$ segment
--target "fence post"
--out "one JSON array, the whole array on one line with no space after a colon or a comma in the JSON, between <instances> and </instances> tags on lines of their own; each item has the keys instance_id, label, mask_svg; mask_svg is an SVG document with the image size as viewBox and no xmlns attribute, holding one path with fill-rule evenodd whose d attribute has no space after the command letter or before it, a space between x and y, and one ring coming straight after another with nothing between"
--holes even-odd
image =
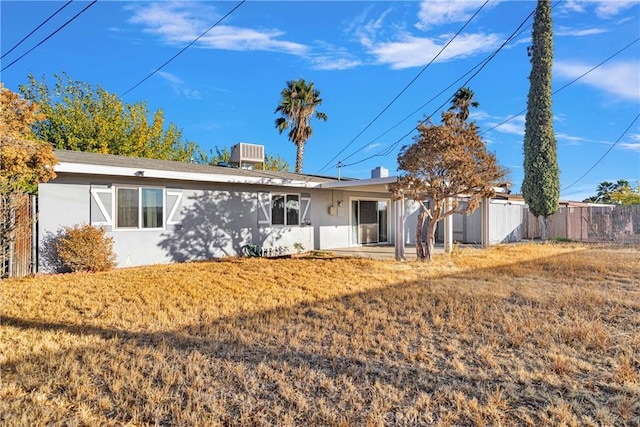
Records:
<instances>
[{"instance_id":1,"label":"fence post","mask_svg":"<svg viewBox=\"0 0 640 427\"><path fill-rule=\"evenodd\" d=\"M38 269L38 257L37 259L38 252L37 219L37 197L35 194L31 196L30 210L31 216L31 274L34 275L37 273Z\"/></svg>"}]
</instances>

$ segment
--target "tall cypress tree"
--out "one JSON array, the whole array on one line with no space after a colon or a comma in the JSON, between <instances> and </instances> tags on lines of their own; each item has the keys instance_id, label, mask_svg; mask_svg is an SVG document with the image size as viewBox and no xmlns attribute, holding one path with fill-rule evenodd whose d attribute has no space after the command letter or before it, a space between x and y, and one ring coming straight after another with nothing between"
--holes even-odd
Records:
<instances>
[{"instance_id":1,"label":"tall cypress tree","mask_svg":"<svg viewBox=\"0 0 640 427\"><path fill-rule=\"evenodd\" d=\"M538 0L533 26L532 43L530 50L532 69L529 77L530 83L525 126L524 147L524 178L522 186L522 192L531 212L537 217L542 216L545 224L548 216L556 212L559 206L559 195L560 189L556 142L553 126L551 87L553 55L553 36L550 0ZM543 223L543 238L546 238L546 228Z\"/></svg>"}]
</instances>

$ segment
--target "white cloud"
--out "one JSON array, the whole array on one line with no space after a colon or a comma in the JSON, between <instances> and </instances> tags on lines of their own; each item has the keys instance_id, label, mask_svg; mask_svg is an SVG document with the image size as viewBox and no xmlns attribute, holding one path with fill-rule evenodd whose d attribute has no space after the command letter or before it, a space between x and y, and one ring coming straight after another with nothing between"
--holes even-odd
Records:
<instances>
[{"instance_id":1,"label":"white cloud","mask_svg":"<svg viewBox=\"0 0 640 427\"><path fill-rule=\"evenodd\" d=\"M605 64L597 68L580 78L576 83L586 84L623 99L635 101L640 100L640 63L636 61L620 61L615 63ZM569 79L574 79L589 71L594 66L582 63L566 61L554 61L553 71L555 75Z\"/></svg>"},{"instance_id":2,"label":"white cloud","mask_svg":"<svg viewBox=\"0 0 640 427\"><path fill-rule=\"evenodd\" d=\"M626 142L618 144L618 145L621 149L628 150L640 153L640 133L632 133L627 136L627 138L632 142Z\"/></svg>"},{"instance_id":3,"label":"white cloud","mask_svg":"<svg viewBox=\"0 0 640 427\"><path fill-rule=\"evenodd\" d=\"M390 64L392 69L399 69L426 65L434 58L446 43L441 40L405 35L400 41L380 43L371 47L370 51L380 63ZM495 34L461 34L444 50L437 60L439 62L465 57L493 50L501 41L499 36ZM445 35L441 38L449 40L452 35Z\"/></svg>"},{"instance_id":4,"label":"white cloud","mask_svg":"<svg viewBox=\"0 0 640 427\"><path fill-rule=\"evenodd\" d=\"M341 57L326 55L322 55L318 56L314 56L312 59L313 68L317 70L344 70L354 68L362 64L362 63L358 58Z\"/></svg>"},{"instance_id":5,"label":"white cloud","mask_svg":"<svg viewBox=\"0 0 640 427\"><path fill-rule=\"evenodd\" d=\"M595 140L573 135L566 134L558 131L555 135L558 142L564 142L568 145L581 145L585 143L593 144L597 144L612 145L611 142L599 140Z\"/></svg>"},{"instance_id":6,"label":"white cloud","mask_svg":"<svg viewBox=\"0 0 640 427\"><path fill-rule=\"evenodd\" d=\"M628 150L640 153L640 142L638 143L622 143L618 145L621 148L625 150Z\"/></svg>"},{"instance_id":7,"label":"white cloud","mask_svg":"<svg viewBox=\"0 0 640 427\"><path fill-rule=\"evenodd\" d=\"M597 15L602 18L610 18L617 15L623 11L633 7L639 3L638 0L569 0L561 2L563 11L578 12L586 12L588 6L593 6Z\"/></svg>"},{"instance_id":8,"label":"white cloud","mask_svg":"<svg viewBox=\"0 0 640 427\"><path fill-rule=\"evenodd\" d=\"M514 117L508 121L504 123L500 122L488 122L487 125L488 129L495 127L494 131L521 136L524 137L525 119L525 115L519 115Z\"/></svg>"},{"instance_id":9,"label":"white cloud","mask_svg":"<svg viewBox=\"0 0 640 427\"><path fill-rule=\"evenodd\" d=\"M210 26L221 18L214 8L202 3L164 2L157 2L143 5L135 5L127 7L133 14L129 21L134 24L143 25L145 32L158 36L166 43L174 45L186 45L206 31ZM196 46L207 48L243 51L248 50L257 50L274 51L297 55L305 55L309 48L302 44L281 40L285 33L279 30L257 30L226 25L218 25L212 29L204 36L198 40Z\"/></svg>"},{"instance_id":10,"label":"white cloud","mask_svg":"<svg viewBox=\"0 0 640 427\"><path fill-rule=\"evenodd\" d=\"M387 9L374 19L367 20L367 16L371 8L368 8L354 19L349 25L345 27L345 32L353 32L363 46L368 47L372 45L378 36L379 31L385 28L384 20L392 11L392 9Z\"/></svg>"},{"instance_id":11,"label":"white cloud","mask_svg":"<svg viewBox=\"0 0 640 427\"><path fill-rule=\"evenodd\" d=\"M163 71L159 71L155 73L161 77L169 83L175 93L179 95L183 96L187 98L197 99L201 99L200 93L196 90L190 89L185 85L183 80L173 74Z\"/></svg>"},{"instance_id":12,"label":"white cloud","mask_svg":"<svg viewBox=\"0 0 640 427\"><path fill-rule=\"evenodd\" d=\"M592 2L596 4L596 12L598 16L605 18L614 16L625 10L639 4L637 0L629 1L621 1L601 0L597 0Z\"/></svg>"},{"instance_id":13,"label":"white cloud","mask_svg":"<svg viewBox=\"0 0 640 427\"><path fill-rule=\"evenodd\" d=\"M432 26L450 23L462 22L468 20L480 7L485 2L478 0L474 1L446 0L423 0L420 5L420 10L418 14L419 22L415 25L419 29L424 30Z\"/></svg>"},{"instance_id":14,"label":"white cloud","mask_svg":"<svg viewBox=\"0 0 640 427\"><path fill-rule=\"evenodd\" d=\"M385 146L384 144L375 142L370 144L365 147L365 151L367 151L367 152L375 150Z\"/></svg>"},{"instance_id":15,"label":"white cloud","mask_svg":"<svg viewBox=\"0 0 640 427\"><path fill-rule=\"evenodd\" d=\"M596 28L576 29L568 27L558 27L554 32L554 36L567 36L580 37L600 34L608 32L609 30L602 28Z\"/></svg>"}]
</instances>

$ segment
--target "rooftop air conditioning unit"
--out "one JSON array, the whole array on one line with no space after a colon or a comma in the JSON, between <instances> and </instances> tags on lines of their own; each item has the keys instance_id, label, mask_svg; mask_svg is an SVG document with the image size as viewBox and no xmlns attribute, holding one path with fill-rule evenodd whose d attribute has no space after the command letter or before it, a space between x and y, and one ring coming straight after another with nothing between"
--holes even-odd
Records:
<instances>
[{"instance_id":1,"label":"rooftop air conditioning unit","mask_svg":"<svg viewBox=\"0 0 640 427\"><path fill-rule=\"evenodd\" d=\"M265 159L264 146L255 144L243 143L238 143L232 147L230 161L232 163L238 164L240 168L251 168L256 163L260 163L264 164Z\"/></svg>"},{"instance_id":2,"label":"rooftop air conditioning unit","mask_svg":"<svg viewBox=\"0 0 640 427\"><path fill-rule=\"evenodd\" d=\"M389 176L389 170L381 166L379 166L372 170L371 171L371 178L385 178Z\"/></svg>"}]
</instances>

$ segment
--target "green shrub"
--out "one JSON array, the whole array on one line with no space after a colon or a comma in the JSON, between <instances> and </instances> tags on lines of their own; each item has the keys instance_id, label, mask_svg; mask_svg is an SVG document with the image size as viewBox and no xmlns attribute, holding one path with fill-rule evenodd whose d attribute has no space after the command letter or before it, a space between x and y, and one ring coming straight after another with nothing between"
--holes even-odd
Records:
<instances>
[{"instance_id":1,"label":"green shrub","mask_svg":"<svg viewBox=\"0 0 640 427\"><path fill-rule=\"evenodd\" d=\"M58 255L63 264L75 272L90 272L105 271L109 270L115 266L115 255L113 251L113 237L106 237L104 228L96 228L90 225L76 225L71 227L63 227L63 231L59 239L55 244Z\"/></svg>"}]
</instances>

